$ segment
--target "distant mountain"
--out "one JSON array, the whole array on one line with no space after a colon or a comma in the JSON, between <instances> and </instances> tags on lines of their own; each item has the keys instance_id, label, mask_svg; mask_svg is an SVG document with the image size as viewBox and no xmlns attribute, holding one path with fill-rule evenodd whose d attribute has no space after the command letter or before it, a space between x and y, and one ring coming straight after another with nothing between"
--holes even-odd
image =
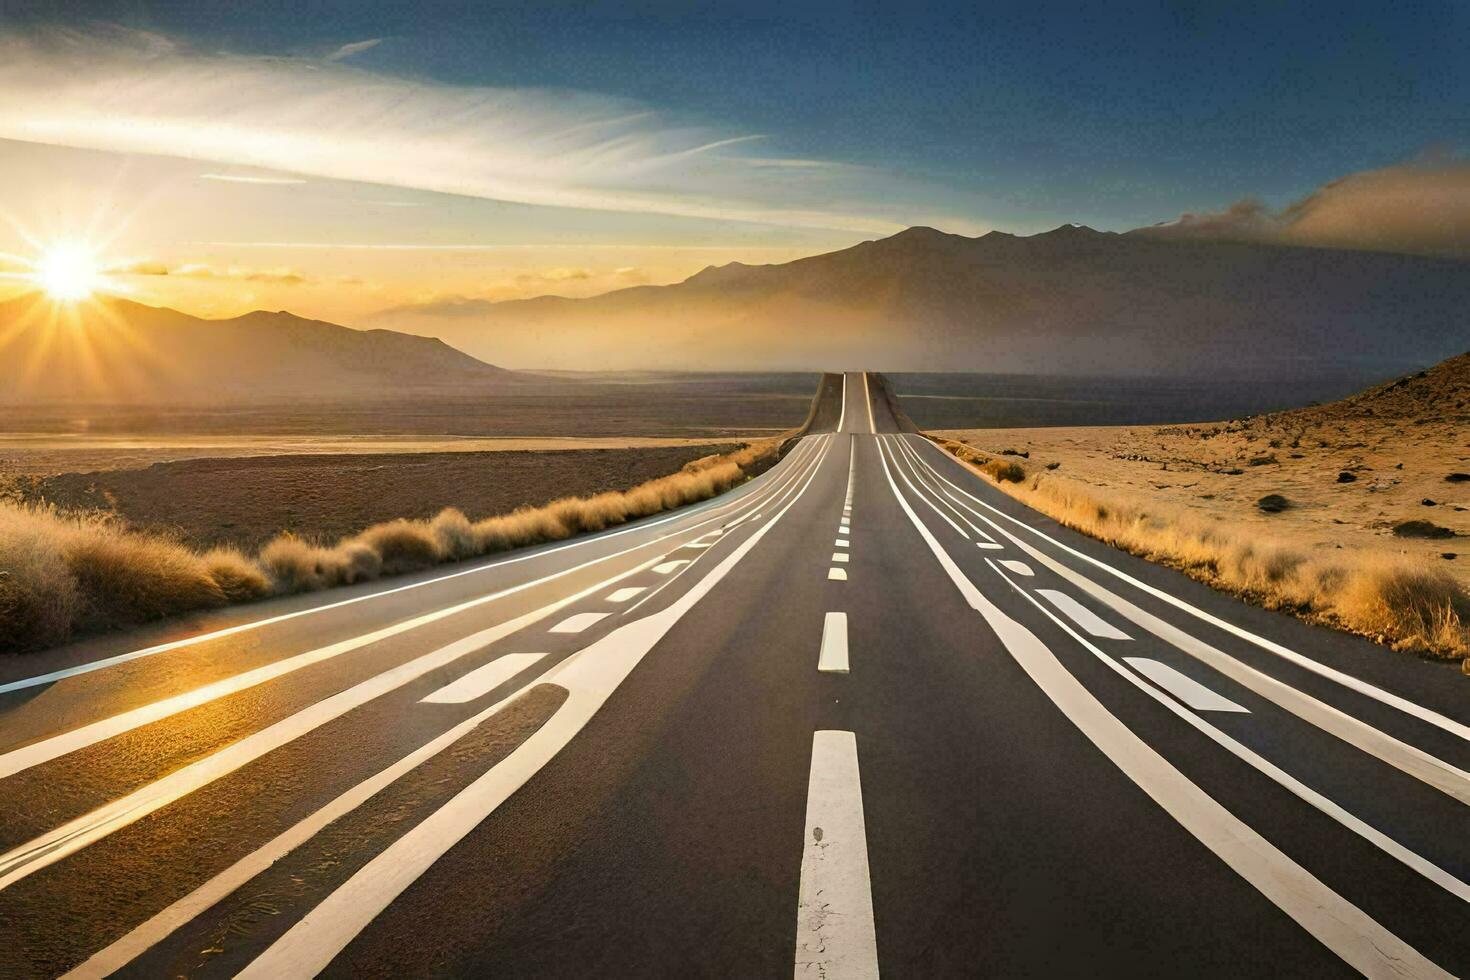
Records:
<instances>
[{"instance_id":1,"label":"distant mountain","mask_svg":"<svg viewBox=\"0 0 1470 980\"><path fill-rule=\"evenodd\" d=\"M0 305L0 402L78 402L157 403L216 401L381 399L503 383L516 378L514 373L486 364L436 339L384 330L362 331L281 312L255 312L231 319L208 320L112 298L67 309L30 295Z\"/></svg>"},{"instance_id":2,"label":"distant mountain","mask_svg":"<svg viewBox=\"0 0 1470 980\"><path fill-rule=\"evenodd\" d=\"M1069 225L1027 238L996 232L974 239L919 227L850 248L779 265L711 267L676 285L635 287L586 299L543 298L498 303L471 301L390 311L372 322L443 337L460 348L506 363L553 368L700 367L748 368L879 367L891 371L960 371L1293 377L1377 367L1386 373L1423 366L1470 344L1470 263L1405 255L1258 244L1165 239L1139 233L1115 234Z\"/></svg>"}]
</instances>

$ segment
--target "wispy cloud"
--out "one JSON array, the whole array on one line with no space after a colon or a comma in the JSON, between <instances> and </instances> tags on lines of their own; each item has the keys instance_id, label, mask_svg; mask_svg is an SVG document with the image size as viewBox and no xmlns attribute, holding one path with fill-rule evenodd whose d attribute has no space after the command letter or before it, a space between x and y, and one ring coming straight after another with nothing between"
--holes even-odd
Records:
<instances>
[{"instance_id":1,"label":"wispy cloud","mask_svg":"<svg viewBox=\"0 0 1470 980\"><path fill-rule=\"evenodd\" d=\"M1470 158L1441 152L1428 154L1407 163L1345 176L1278 210L1255 198L1241 200L1218 212L1186 213L1174 221L1139 231L1154 236L1241 241L1262 241L1311 246L1382 250L1470 259Z\"/></svg>"},{"instance_id":2,"label":"wispy cloud","mask_svg":"<svg viewBox=\"0 0 1470 980\"><path fill-rule=\"evenodd\" d=\"M305 274L290 268L256 268L237 266L216 266L206 263L182 263L172 265L152 260L138 260L114 265L108 269L109 275L162 277L227 280L288 285L299 285L312 281Z\"/></svg>"},{"instance_id":3,"label":"wispy cloud","mask_svg":"<svg viewBox=\"0 0 1470 980\"><path fill-rule=\"evenodd\" d=\"M341 61L366 51L377 46L382 43L383 38L376 38L344 44L326 56L325 60L331 62Z\"/></svg>"},{"instance_id":4,"label":"wispy cloud","mask_svg":"<svg viewBox=\"0 0 1470 980\"><path fill-rule=\"evenodd\" d=\"M749 145L767 146L757 134L726 133L666 119L646 106L588 93L454 86L369 72L342 61L376 42L353 42L324 59L245 56L198 51L165 37L110 28L98 31L55 30L0 35L0 138L127 152L159 154L314 177L342 179L540 205L661 214L886 234L906 225L894 202L918 195L895 178L804 160L781 161L768 151L758 157L742 156Z\"/></svg>"},{"instance_id":5,"label":"wispy cloud","mask_svg":"<svg viewBox=\"0 0 1470 980\"><path fill-rule=\"evenodd\" d=\"M270 177L208 173L200 174L200 179L223 182L266 185L298 185L307 183L306 179L298 178Z\"/></svg>"}]
</instances>

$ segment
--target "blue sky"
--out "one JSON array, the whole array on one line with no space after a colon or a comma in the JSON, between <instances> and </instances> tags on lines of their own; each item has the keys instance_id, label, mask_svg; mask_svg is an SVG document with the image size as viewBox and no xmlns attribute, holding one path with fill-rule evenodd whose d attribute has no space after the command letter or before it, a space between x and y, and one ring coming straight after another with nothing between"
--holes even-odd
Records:
<instances>
[{"instance_id":1,"label":"blue sky","mask_svg":"<svg viewBox=\"0 0 1470 980\"><path fill-rule=\"evenodd\" d=\"M8 0L0 17L0 178L11 191L9 223L28 242L72 233L80 210L133 265L183 269L168 300L219 313L267 301L332 316L465 294L497 299L549 290L578 295L639 282L671 282L713 262L786 260L924 223L972 235L994 228L1029 234L1070 220L1119 231L1258 198L1279 209L1342 177L1392 167L1434 149L1456 161L1435 193L1453 199L1464 187L1470 120L1470 3L1258 3L722 4L628 3L90 3ZM368 254L363 247L413 246L415 254ZM1335 214L1318 215L1313 228L1348 228ZM1360 186L1383 201L1384 181Z\"/></svg>"}]
</instances>

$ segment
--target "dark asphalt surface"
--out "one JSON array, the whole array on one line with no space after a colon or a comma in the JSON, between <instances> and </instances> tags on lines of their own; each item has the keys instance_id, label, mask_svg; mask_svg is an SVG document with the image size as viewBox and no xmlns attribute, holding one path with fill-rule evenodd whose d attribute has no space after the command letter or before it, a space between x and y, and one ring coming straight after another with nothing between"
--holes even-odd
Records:
<instances>
[{"instance_id":1,"label":"dark asphalt surface","mask_svg":"<svg viewBox=\"0 0 1470 980\"><path fill-rule=\"evenodd\" d=\"M4 664L0 727L0 976L120 975L543 976L1184 976L1461 975L1470 970L1470 732L1465 680L1449 670L1247 605L1070 531L1006 497L915 433L877 375L826 376L805 435L774 468L724 497L618 531L405 579L223 612ZM867 873L828 883L838 931L823 932L822 967L802 965L804 873L822 841L806 834L808 807L818 807L812 736L822 730L855 735ZM460 704L422 699L508 654L543 654ZM817 671L825 616L846 614L850 673ZM871 897L873 950L841 929L854 888ZM477 813L485 789L503 777L508 789ZM594 688L601 707L577 714ZM850 534L838 534L850 492ZM177 642L123 663L112 658Z\"/></svg>"}]
</instances>

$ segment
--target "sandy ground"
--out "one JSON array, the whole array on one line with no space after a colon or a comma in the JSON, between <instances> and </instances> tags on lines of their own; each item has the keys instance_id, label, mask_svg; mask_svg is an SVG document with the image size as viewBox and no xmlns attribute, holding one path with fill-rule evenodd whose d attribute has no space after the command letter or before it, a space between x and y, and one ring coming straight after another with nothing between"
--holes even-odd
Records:
<instances>
[{"instance_id":1,"label":"sandy ground","mask_svg":"<svg viewBox=\"0 0 1470 980\"><path fill-rule=\"evenodd\" d=\"M283 530L329 543L374 523L402 517L426 518L451 505L476 519L569 496L626 488L676 471L691 460L740 448L734 442L633 448L502 450L492 452L309 454L196 459L154 464L143 468L19 478L11 485L11 497L73 509L114 513L133 527L175 535L200 548L227 543L253 550Z\"/></svg>"},{"instance_id":2,"label":"sandy ground","mask_svg":"<svg viewBox=\"0 0 1470 980\"><path fill-rule=\"evenodd\" d=\"M1196 425L946 430L938 433L993 453L1014 450L1031 454L1020 462L1031 472L1058 462L1056 473L1132 500L1174 507L1259 532L1265 538L1314 550L1359 549L1413 556L1451 572L1470 588L1470 482L1447 482L1449 473L1470 472L1470 424L1454 418L1422 419L1348 415L1317 420L1294 413L1226 423ZM1456 538L1433 540L1397 537L1392 527L1407 520L1425 520L1455 532ZM1256 503L1269 493L1284 496L1291 506L1278 513L1264 513ZM1352 481L1338 482L1342 473L1352 474Z\"/></svg>"},{"instance_id":3,"label":"sandy ground","mask_svg":"<svg viewBox=\"0 0 1470 980\"><path fill-rule=\"evenodd\" d=\"M433 453L666 448L709 444L709 438L655 437L585 437L551 436L467 437L337 436L266 435L226 436L71 436L0 432L0 488L15 477L36 477L145 467L157 463L206 458L233 458L303 454L412 454ZM770 435L763 431L733 435L733 441L752 441Z\"/></svg>"}]
</instances>

